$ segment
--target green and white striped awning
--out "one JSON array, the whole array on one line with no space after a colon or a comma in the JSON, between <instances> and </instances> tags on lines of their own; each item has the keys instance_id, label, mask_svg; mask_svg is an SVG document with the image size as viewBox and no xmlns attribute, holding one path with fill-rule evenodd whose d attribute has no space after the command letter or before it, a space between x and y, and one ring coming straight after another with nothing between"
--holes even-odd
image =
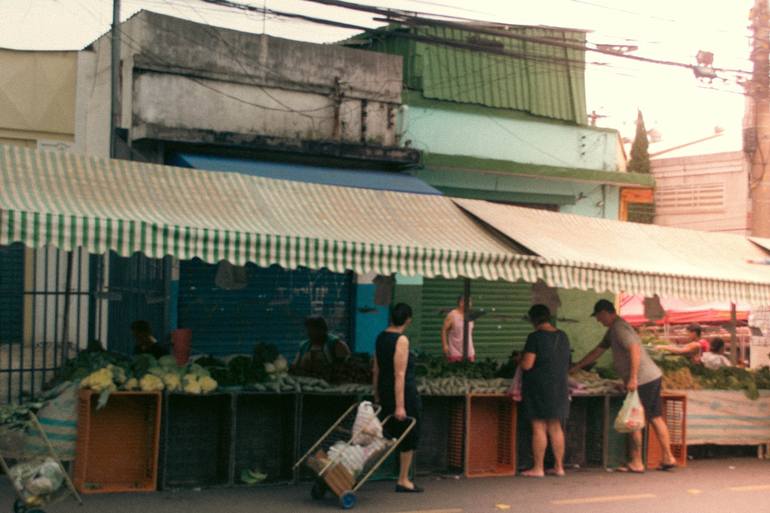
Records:
<instances>
[{"instance_id":1,"label":"green and white striped awning","mask_svg":"<svg viewBox=\"0 0 770 513\"><path fill-rule=\"evenodd\" d=\"M251 262L261 266L278 265L288 269L300 267L346 272L476 278L534 282L542 280L555 287L761 304L770 303L770 266L749 264L746 260L767 258L768 253L745 237L620 222L515 207L473 200L323 185L98 158L0 145L0 245L19 241L31 247L50 245L67 251L80 246L97 255L111 250L126 257L138 251L155 258L171 255L180 259L199 258L212 264L224 260L240 265Z\"/></svg>"},{"instance_id":2,"label":"green and white striped awning","mask_svg":"<svg viewBox=\"0 0 770 513\"><path fill-rule=\"evenodd\" d=\"M456 203L476 218L509 237L520 246L539 256L537 271L550 286L625 293L647 296L656 295L689 299L730 301L761 305L770 304L770 266L752 264L748 261L767 258L768 253L746 237L730 234L679 229L654 225L632 223L536 210L481 201L456 199Z\"/></svg>"},{"instance_id":3,"label":"green and white striped awning","mask_svg":"<svg viewBox=\"0 0 770 513\"><path fill-rule=\"evenodd\" d=\"M278 265L291 270L300 266L346 272L393 274L519 280L536 264L532 258L519 255L505 239L485 230L446 197L339 187L263 178L232 173L202 171L126 161L101 159L64 153L36 151L0 145L0 245L18 241L32 247L51 245L67 251L80 246L97 255L112 250L125 257L139 251L151 257L173 256L182 259L199 258L212 264L225 259L235 264L255 263L261 266Z\"/></svg>"}]
</instances>

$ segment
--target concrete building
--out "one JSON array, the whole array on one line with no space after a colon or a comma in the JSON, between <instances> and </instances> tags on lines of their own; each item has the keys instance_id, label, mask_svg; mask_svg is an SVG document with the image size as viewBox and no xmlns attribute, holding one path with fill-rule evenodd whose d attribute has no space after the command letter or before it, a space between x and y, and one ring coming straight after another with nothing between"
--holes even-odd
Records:
<instances>
[{"instance_id":1,"label":"concrete building","mask_svg":"<svg viewBox=\"0 0 770 513\"><path fill-rule=\"evenodd\" d=\"M741 143L736 134L727 133L718 135L692 144L679 145L665 150L652 151L651 169L656 182L655 197L655 223L666 226L749 235L749 215L750 209L749 186L749 167L741 148Z\"/></svg>"},{"instance_id":2,"label":"concrete building","mask_svg":"<svg viewBox=\"0 0 770 513\"><path fill-rule=\"evenodd\" d=\"M122 23L119 152L121 158L225 172L233 172L320 183L433 194L440 193L406 172L419 163L419 151L399 145L398 114L401 107L402 57L330 45L311 44L224 29L143 11ZM349 341L371 340L387 321L387 305L376 303L374 277L249 266L244 271L200 262L165 262L167 283L144 280L145 273L152 276L156 265L139 256L130 260L112 257L107 280L110 290L122 290L121 298L102 302L111 347L130 351L128 324L135 318L147 318L160 336L181 325L193 329L195 349L202 352L250 352L256 339L277 344L289 355L304 336L303 318L310 314L325 315L332 328ZM79 54L76 145L82 153L107 157L109 149L110 64L110 34L104 35ZM135 279L145 282L146 291L129 292Z\"/></svg>"},{"instance_id":3,"label":"concrete building","mask_svg":"<svg viewBox=\"0 0 770 513\"><path fill-rule=\"evenodd\" d=\"M403 57L404 72L403 113L401 120L401 143L423 151L422 164L414 174L449 196L473 198L608 219L635 219L628 214L634 205L651 201L652 177L626 172L626 155L618 131L588 126L585 94L585 52L576 48L586 44L584 31L551 27L507 26L490 23L448 27L439 25L393 26L349 39L345 45ZM475 305L488 313L476 325L476 345L480 354L500 358L521 347L531 327L522 317L532 303L544 297L529 285L474 281L471 287ZM453 307L456 296L463 291L463 282L439 279L419 280L401 278L397 289L402 298L420 306L412 336L424 349L439 352L439 334L444 311ZM561 324L581 350L599 341L600 331L587 319L586 309L599 295L566 290L550 293L562 319L583 320Z\"/></svg>"},{"instance_id":4,"label":"concrete building","mask_svg":"<svg viewBox=\"0 0 770 513\"><path fill-rule=\"evenodd\" d=\"M76 73L78 53L73 51L25 51L0 49L0 69L4 70L0 76L0 144L11 144L40 149L70 149L74 140L75 128L75 107Z\"/></svg>"}]
</instances>

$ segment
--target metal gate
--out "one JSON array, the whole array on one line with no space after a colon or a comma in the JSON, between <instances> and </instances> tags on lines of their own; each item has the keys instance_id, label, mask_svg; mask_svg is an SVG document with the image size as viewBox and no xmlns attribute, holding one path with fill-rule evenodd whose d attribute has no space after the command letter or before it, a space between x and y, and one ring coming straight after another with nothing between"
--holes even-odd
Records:
<instances>
[{"instance_id":1,"label":"metal gate","mask_svg":"<svg viewBox=\"0 0 770 513\"><path fill-rule=\"evenodd\" d=\"M84 349L97 331L97 306L94 300L99 281L101 259L82 250L65 252L49 247L32 249L16 244L0 248L0 306L12 313L3 318L3 328L0 332L0 403L21 401L38 393L62 363Z\"/></svg>"}]
</instances>

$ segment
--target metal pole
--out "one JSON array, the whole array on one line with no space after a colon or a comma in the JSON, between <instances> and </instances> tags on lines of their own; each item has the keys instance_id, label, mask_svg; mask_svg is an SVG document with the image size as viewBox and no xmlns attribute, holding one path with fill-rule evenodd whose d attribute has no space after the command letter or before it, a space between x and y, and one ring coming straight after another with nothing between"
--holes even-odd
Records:
<instances>
[{"instance_id":1,"label":"metal pole","mask_svg":"<svg viewBox=\"0 0 770 513\"><path fill-rule=\"evenodd\" d=\"M111 94L109 148L110 158L116 158L116 131L120 124L120 90L119 86L120 82L121 37L120 30L120 0L113 0L113 17L111 35Z\"/></svg>"},{"instance_id":2,"label":"metal pole","mask_svg":"<svg viewBox=\"0 0 770 513\"><path fill-rule=\"evenodd\" d=\"M471 280L466 277L464 281L463 306L463 360L467 362L469 355L469 342L470 328L469 324L470 320L470 308L469 306L471 294Z\"/></svg>"},{"instance_id":3,"label":"metal pole","mask_svg":"<svg viewBox=\"0 0 770 513\"><path fill-rule=\"evenodd\" d=\"M736 304L733 302L731 305L730 338L731 342L731 346L730 359L734 367L738 361L738 354L737 331L737 317Z\"/></svg>"}]
</instances>

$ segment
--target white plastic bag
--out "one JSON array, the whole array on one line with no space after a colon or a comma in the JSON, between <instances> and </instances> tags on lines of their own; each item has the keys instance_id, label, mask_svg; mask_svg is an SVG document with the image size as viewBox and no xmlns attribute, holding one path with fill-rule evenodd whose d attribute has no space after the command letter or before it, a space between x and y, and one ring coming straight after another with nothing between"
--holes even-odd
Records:
<instances>
[{"instance_id":1,"label":"white plastic bag","mask_svg":"<svg viewBox=\"0 0 770 513\"><path fill-rule=\"evenodd\" d=\"M643 407L639 398L638 392L635 390L628 393L620 410L615 420L614 426L617 431L623 433L631 433L643 429L645 425L645 416Z\"/></svg>"},{"instance_id":2,"label":"white plastic bag","mask_svg":"<svg viewBox=\"0 0 770 513\"><path fill-rule=\"evenodd\" d=\"M383 435L382 426L375 413L374 408L372 403L368 401L363 401L359 406L357 412L352 431L353 435L351 440L353 444L365 446L378 439L381 439Z\"/></svg>"}]
</instances>

